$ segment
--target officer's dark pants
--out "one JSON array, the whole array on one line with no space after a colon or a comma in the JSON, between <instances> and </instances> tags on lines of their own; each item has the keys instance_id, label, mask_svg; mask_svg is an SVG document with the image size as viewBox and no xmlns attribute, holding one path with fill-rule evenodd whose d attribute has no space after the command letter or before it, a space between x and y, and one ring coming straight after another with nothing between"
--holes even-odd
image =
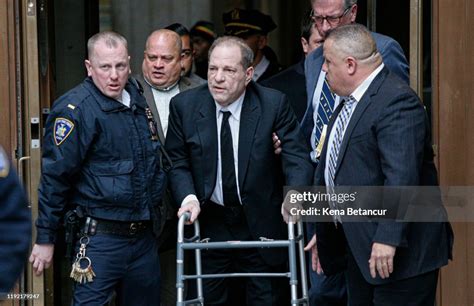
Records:
<instances>
[{"instance_id":1,"label":"officer's dark pants","mask_svg":"<svg viewBox=\"0 0 474 306\"><path fill-rule=\"evenodd\" d=\"M75 283L73 305L106 305L112 298L114 290L117 294L116 305L126 305L141 306L160 305L160 273L158 253L156 241L150 230L133 237L126 237L99 233L91 237L85 255L91 259L93 269L96 275L93 282L84 284Z\"/></svg>"}]
</instances>

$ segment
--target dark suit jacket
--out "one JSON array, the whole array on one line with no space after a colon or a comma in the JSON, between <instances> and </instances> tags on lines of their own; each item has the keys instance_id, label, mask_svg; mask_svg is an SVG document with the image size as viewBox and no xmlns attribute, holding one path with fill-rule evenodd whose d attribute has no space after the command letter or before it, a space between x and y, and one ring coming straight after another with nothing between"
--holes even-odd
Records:
<instances>
[{"instance_id":1,"label":"dark suit jacket","mask_svg":"<svg viewBox=\"0 0 474 306\"><path fill-rule=\"evenodd\" d=\"M417 186L435 183L436 178L426 113L417 96L408 85L393 74L385 67L376 77L362 98L357 104L342 141L337 161L334 181L336 186ZM369 222L343 222L343 230L351 251L365 279L371 284L381 284L422 274L446 265L450 257L452 245L452 233L449 223L413 223L390 220L378 221L373 219ZM317 223L316 228L319 254L324 272L331 273L338 269L334 265L343 250L343 241L333 241L334 223ZM383 243L397 247L394 262L394 271L389 279L371 278L368 263L373 242ZM315 173L314 185L325 186L324 171L326 165L327 141L323 148L320 161ZM338 113L342 107L342 102L332 117L328 129L328 133L332 128ZM440 211L446 212L441 206Z\"/></svg>"},{"instance_id":2,"label":"dark suit jacket","mask_svg":"<svg viewBox=\"0 0 474 306\"><path fill-rule=\"evenodd\" d=\"M283 185L280 174L284 173L284 183L293 186L305 186L311 182L312 166L305 148L296 118L290 107L286 97L280 92L266 88L251 82L247 87L241 113L239 136L238 159L238 180L243 208L249 227L254 239L261 237L280 239L287 237L284 223L280 214L280 209L283 198ZM166 143L166 149L173 163L173 168L169 174L171 189L175 200L179 205L188 194L195 194L199 200L203 212L215 188L217 171L218 147L215 103L206 85L180 94L173 98L170 108L170 120ZM265 261L269 264L281 264L286 256L284 252L266 249L259 249ZM271 136L275 131L285 145L280 156L275 155Z\"/></svg>"},{"instance_id":3,"label":"dark suit jacket","mask_svg":"<svg viewBox=\"0 0 474 306\"><path fill-rule=\"evenodd\" d=\"M270 63L269 65L262 75L258 78L257 82L260 84L263 81L267 79L280 72L283 68L279 63L277 57L275 53L269 46L265 46L263 50L262 50L267 59L268 59Z\"/></svg>"},{"instance_id":4,"label":"dark suit jacket","mask_svg":"<svg viewBox=\"0 0 474 306\"><path fill-rule=\"evenodd\" d=\"M166 189L163 199L163 205L160 206L161 212L160 210L161 217L158 243L160 247L160 251L175 247L177 225L176 208L168 189ZM161 122L155 102L152 90L149 84L144 79L142 74L134 76L140 83L143 89L143 94L152 113L156 123L158 136L161 143L165 144L165 138ZM181 93L182 92L198 86L203 83L186 77L181 77L178 84ZM165 230L165 224L168 219L168 222Z\"/></svg>"},{"instance_id":5,"label":"dark suit jacket","mask_svg":"<svg viewBox=\"0 0 474 306\"><path fill-rule=\"evenodd\" d=\"M305 85L304 64L304 58L300 62L259 83L264 86L276 89L286 94L299 122L301 122L307 106L307 98Z\"/></svg>"},{"instance_id":6,"label":"dark suit jacket","mask_svg":"<svg viewBox=\"0 0 474 306\"><path fill-rule=\"evenodd\" d=\"M154 101L154 97L150 85L146 82L141 74L134 77L139 81L143 88L143 93L147 101L148 106L152 112L157 125L158 135L161 143L165 144L165 139L163 130L158 112L156 105ZM203 84L201 81L193 80L187 77L181 77L178 84L181 93L182 92L194 88Z\"/></svg>"},{"instance_id":7,"label":"dark suit jacket","mask_svg":"<svg viewBox=\"0 0 474 306\"><path fill-rule=\"evenodd\" d=\"M312 130L314 126L313 114L314 112L312 104L314 93L324 60L323 53L323 48L318 48L306 56L305 65L306 86L307 96L307 108L301 124L303 133L307 142L309 143ZM382 56L384 63L387 67L391 71L397 75L408 84L409 82L409 66L402 49L398 42L387 36L378 33L372 32L372 35L377 45L377 49Z\"/></svg>"}]
</instances>

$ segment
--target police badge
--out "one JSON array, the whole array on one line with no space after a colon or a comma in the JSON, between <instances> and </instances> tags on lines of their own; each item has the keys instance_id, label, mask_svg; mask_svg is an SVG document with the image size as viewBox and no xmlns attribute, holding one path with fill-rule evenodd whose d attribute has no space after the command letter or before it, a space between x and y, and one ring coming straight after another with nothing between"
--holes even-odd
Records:
<instances>
[{"instance_id":1,"label":"police badge","mask_svg":"<svg viewBox=\"0 0 474 306\"><path fill-rule=\"evenodd\" d=\"M54 126L54 140L56 145L58 146L62 144L71 133L74 128L74 124L69 120L64 118L56 118Z\"/></svg>"},{"instance_id":2,"label":"police badge","mask_svg":"<svg viewBox=\"0 0 474 306\"><path fill-rule=\"evenodd\" d=\"M323 127L319 141L319 142L316 148L315 149L315 157L319 159L323 148L327 132L327 125L325 124L324 123Z\"/></svg>"}]
</instances>

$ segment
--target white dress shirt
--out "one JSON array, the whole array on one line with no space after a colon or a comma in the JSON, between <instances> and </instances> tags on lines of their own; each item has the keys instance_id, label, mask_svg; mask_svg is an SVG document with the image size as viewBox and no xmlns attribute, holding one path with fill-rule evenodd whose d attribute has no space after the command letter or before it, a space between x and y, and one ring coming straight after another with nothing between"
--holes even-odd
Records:
<instances>
[{"instance_id":1,"label":"white dress shirt","mask_svg":"<svg viewBox=\"0 0 474 306\"><path fill-rule=\"evenodd\" d=\"M216 102L217 133L218 137L218 164L215 188L210 200L218 204L224 205L223 196L222 179L221 150L220 137L223 115L221 111L230 111L232 116L229 116L229 123L232 136L233 148L234 161L234 165L236 177L237 191L240 203L241 202L240 191L238 177L238 146L239 138L240 118L242 106L244 98L245 91L235 102L225 107L223 107Z\"/></svg>"},{"instance_id":2,"label":"white dress shirt","mask_svg":"<svg viewBox=\"0 0 474 306\"><path fill-rule=\"evenodd\" d=\"M241 204L241 200L238 176L238 145L239 141L240 119L243 102L245 95L245 91L236 101L225 107L215 102L216 108L216 116L218 149L217 156L218 156L217 171L215 186L214 190L211 196L210 200L220 205L224 205L223 197L222 180L221 152L220 147L220 135L223 116L222 111L230 111L229 123L232 136L235 172L236 176L237 193ZM193 194L189 194L182 200L181 207L191 201L198 201L197 197Z\"/></svg>"}]
</instances>

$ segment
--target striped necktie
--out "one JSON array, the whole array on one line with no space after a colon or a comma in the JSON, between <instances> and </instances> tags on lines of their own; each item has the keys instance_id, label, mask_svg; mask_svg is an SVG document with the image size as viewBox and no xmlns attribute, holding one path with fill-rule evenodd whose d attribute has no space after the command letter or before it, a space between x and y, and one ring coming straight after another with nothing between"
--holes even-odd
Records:
<instances>
[{"instance_id":1,"label":"striped necktie","mask_svg":"<svg viewBox=\"0 0 474 306\"><path fill-rule=\"evenodd\" d=\"M323 126L328 124L334 109L336 95L332 93L330 89L326 79L324 79L317 112L317 118L315 126L314 141L314 148L318 147L319 142L321 138L321 135L323 130ZM313 161L316 157L316 155L313 155ZM315 154L314 152L311 154Z\"/></svg>"},{"instance_id":2,"label":"striped necktie","mask_svg":"<svg viewBox=\"0 0 474 306\"><path fill-rule=\"evenodd\" d=\"M334 124L334 135L332 143L328 146L329 154L326 162L326 166L328 169L328 176L327 187L329 193L334 193L336 167L341 144L343 140L344 134L350 119L353 107L356 101L352 96L349 99L343 102L343 106ZM336 214L334 217L335 221L341 222L340 216ZM336 207L335 203L330 201L329 204L332 209Z\"/></svg>"}]
</instances>

